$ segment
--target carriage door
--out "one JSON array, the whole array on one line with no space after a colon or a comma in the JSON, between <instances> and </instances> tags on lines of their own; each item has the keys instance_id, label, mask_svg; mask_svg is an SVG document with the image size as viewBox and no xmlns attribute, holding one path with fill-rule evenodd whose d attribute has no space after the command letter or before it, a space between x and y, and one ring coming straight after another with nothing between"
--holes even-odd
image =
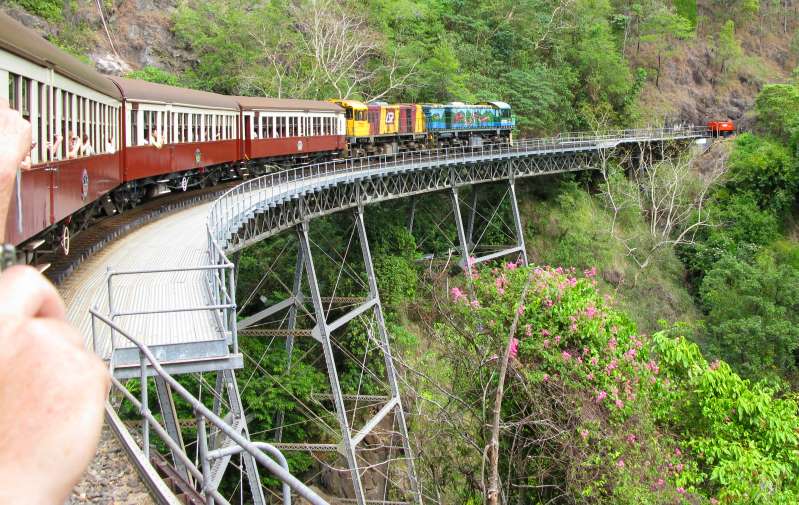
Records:
<instances>
[{"instance_id":1,"label":"carriage door","mask_svg":"<svg viewBox=\"0 0 799 505\"><path fill-rule=\"evenodd\" d=\"M244 118L244 151L247 158L250 158L252 153L252 130L253 116L245 113Z\"/></svg>"}]
</instances>

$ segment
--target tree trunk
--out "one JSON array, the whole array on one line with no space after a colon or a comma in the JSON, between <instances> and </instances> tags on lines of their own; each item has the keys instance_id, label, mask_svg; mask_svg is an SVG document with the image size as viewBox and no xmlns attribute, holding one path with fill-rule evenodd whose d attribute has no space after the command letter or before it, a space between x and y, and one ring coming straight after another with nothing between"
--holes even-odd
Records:
<instances>
[{"instance_id":1,"label":"tree trunk","mask_svg":"<svg viewBox=\"0 0 799 505\"><path fill-rule=\"evenodd\" d=\"M508 366L513 339L516 332L520 316L520 312L519 308L523 306L534 276L532 270L529 274L522 292L519 303L515 308L516 309L502 360L500 364L500 375L493 408L493 418L490 444L489 445L489 457L491 474L488 487L486 492L488 505L497 505L499 493L498 445L499 441L499 430L501 418L501 408L504 395L504 384Z\"/></svg>"}]
</instances>

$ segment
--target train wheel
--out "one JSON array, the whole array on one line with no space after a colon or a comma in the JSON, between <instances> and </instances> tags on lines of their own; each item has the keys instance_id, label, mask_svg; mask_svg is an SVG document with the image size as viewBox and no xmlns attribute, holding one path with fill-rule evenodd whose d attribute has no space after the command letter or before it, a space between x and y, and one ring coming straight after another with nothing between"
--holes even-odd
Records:
<instances>
[{"instance_id":1,"label":"train wheel","mask_svg":"<svg viewBox=\"0 0 799 505\"><path fill-rule=\"evenodd\" d=\"M59 246L65 256L69 256L70 246L70 233L68 225L63 225L61 231L60 241Z\"/></svg>"}]
</instances>

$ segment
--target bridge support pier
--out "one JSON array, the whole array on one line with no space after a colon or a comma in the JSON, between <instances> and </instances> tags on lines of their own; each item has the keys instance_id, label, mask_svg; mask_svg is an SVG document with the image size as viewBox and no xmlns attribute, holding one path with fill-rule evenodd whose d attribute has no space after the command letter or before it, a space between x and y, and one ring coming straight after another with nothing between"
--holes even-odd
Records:
<instances>
[{"instance_id":1,"label":"bridge support pier","mask_svg":"<svg viewBox=\"0 0 799 505\"><path fill-rule=\"evenodd\" d=\"M457 234L461 252L461 260L460 264L463 269L468 272L470 267L469 263L470 261L469 249L470 243L466 236L460 206L459 191L456 185L451 187L451 194L453 209L453 213L456 226Z\"/></svg>"},{"instance_id":2,"label":"bridge support pier","mask_svg":"<svg viewBox=\"0 0 799 505\"><path fill-rule=\"evenodd\" d=\"M244 411L235 375L233 370L220 370L217 374L214 396L214 413L220 415L223 399L227 397L229 412L229 424L243 436L250 439ZM251 494L252 504L257 505L265 505L265 500L259 476L258 464L251 454L243 451L242 456ZM209 464L208 482L203 486L207 489L217 489L220 483L232 456L228 455L215 460ZM232 443L225 435L212 432L209 438L211 449L224 447Z\"/></svg>"},{"instance_id":3,"label":"bridge support pier","mask_svg":"<svg viewBox=\"0 0 799 505\"><path fill-rule=\"evenodd\" d=\"M159 376L155 376L155 381L157 397L165 428L170 437L180 448L182 453L186 453L185 446L179 425L177 414L172 396L170 387L163 378ZM172 460L178 473L185 482L192 484L193 480L186 466L176 454L175 450L170 449Z\"/></svg>"},{"instance_id":4,"label":"bridge support pier","mask_svg":"<svg viewBox=\"0 0 799 505\"><path fill-rule=\"evenodd\" d=\"M467 227L464 226L460 205L459 189L455 185L451 189L451 197L461 257L460 265L465 272L477 264L493 260L510 255L517 254L520 262L524 265L528 264L523 228L516 195L515 180L512 174L508 181L508 188L505 194L510 202L511 215L513 222L513 230L507 230L513 234L515 243L502 249L483 255L471 258L472 251L476 251L479 245L480 239L475 240L475 233L479 195L476 184L472 187L471 205ZM499 202L496 209L487 220L486 226L490 225L492 221L496 216L502 202Z\"/></svg>"},{"instance_id":5,"label":"bridge support pier","mask_svg":"<svg viewBox=\"0 0 799 505\"><path fill-rule=\"evenodd\" d=\"M301 289L303 274L307 280L315 325L310 335L322 346L336 416L340 427L341 441L337 449L346 459L350 472L355 500L359 505L364 505L369 501L362 482L362 475L366 470L363 466L375 466L367 462L363 465L359 462L358 446L367 443L365 437L377 429L384 420L391 419L397 428L395 436L401 438L405 463L414 503L421 505L421 492L416 476L413 458L397 375L391 351L363 216L363 207L359 205L354 216L356 229L366 275L368 296L347 313L332 321L328 321L312 252L308 221L303 222L295 228L299 242L299 249L292 294L295 302L289 310L287 350L290 357L298 310L302 302ZM371 315L371 326L367 322L366 333L375 346L374 350L382 354L389 394L380 400L382 407L357 430L352 424L357 416L357 410L348 410L345 402L367 397L360 394L344 394L340 382L332 336L334 331L359 318ZM385 465L378 463L376 471L385 471L386 486L390 484L389 466L393 449L389 443L389 457ZM282 433L279 427L277 433Z\"/></svg>"}]
</instances>

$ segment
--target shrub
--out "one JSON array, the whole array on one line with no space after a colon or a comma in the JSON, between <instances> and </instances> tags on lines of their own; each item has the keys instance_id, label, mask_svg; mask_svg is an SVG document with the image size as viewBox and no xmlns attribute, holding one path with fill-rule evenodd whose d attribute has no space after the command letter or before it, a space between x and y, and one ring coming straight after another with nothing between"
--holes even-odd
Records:
<instances>
[{"instance_id":1,"label":"shrub","mask_svg":"<svg viewBox=\"0 0 799 505\"><path fill-rule=\"evenodd\" d=\"M761 255L754 264L729 256L722 257L705 276L700 289L701 298L707 314L707 327L710 349L713 355L723 358L736 368L742 375L749 377L777 376L796 369L796 351L799 345L799 272L787 265L777 265L771 256Z\"/></svg>"},{"instance_id":2,"label":"shrub","mask_svg":"<svg viewBox=\"0 0 799 505\"><path fill-rule=\"evenodd\" d=\"M727 184L730 191L751 194L762 208L780 214L788 210L793 203L799 182L799 172L789 150L777 142L748 134L743 134L736 139L734 148L729 159L729 180Z\"/></svg>"}]
</instances>

